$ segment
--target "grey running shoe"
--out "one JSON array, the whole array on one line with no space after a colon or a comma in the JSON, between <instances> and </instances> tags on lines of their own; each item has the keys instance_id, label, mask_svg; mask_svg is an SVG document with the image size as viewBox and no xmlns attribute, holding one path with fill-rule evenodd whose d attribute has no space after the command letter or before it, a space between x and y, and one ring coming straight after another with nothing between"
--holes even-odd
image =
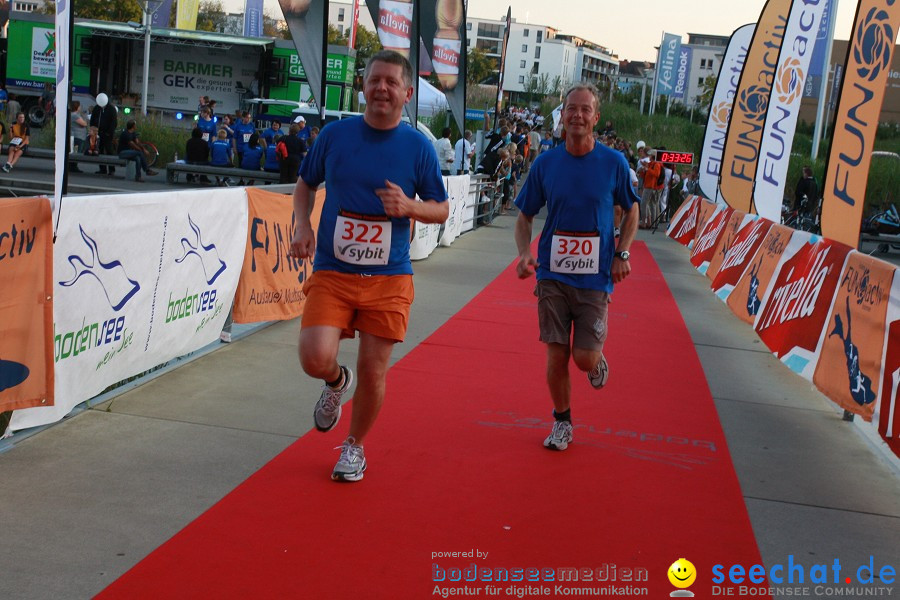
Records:
<instances>
[{"instance_id":1,"label":"grey running shoe","mask_svg":"<svg viewBox=\"0 0 900 600\"><path fill-rule=\"evenodd\" d=\"M347 367L341 366L344 378L344 382L341 388L335 390L331 388L326 384L314 409L314 420L316 429L322 432L327 432L334 428L340 418L342 410L341 405L341 401L343 396L349 389L353 381L353 372Z\"/></svg>"},{"instance_id":2,"label":"grey running shoe","mask_svg":"<svg viewBox=\"0 0 900 600\"><path fill-rule=\"evenodd\" d=\"M607 361L603 355L601 355L601 360L588 374L588 378L592 386L596 389L600 389L606 385L609 374L609 369Z\"/></svg>"},{"instance_id":3,"label":"grey running shoe","mask_svg":"<svg viewBox=\"0 0 900 600\"><path fill-rule=\"evenodd\" d=\"M568 444L572 442L573 437L572 433L573 429L571 422L565 421L555 421L551 433L544 441L544 446L549 449L562 451L566 449Z\"/></svg>"},{"instance_id":4,"label":"grey running shoe","mask_svg":"<svg viewBox=\"0 0 900 600\"><path fill-rule=\"evenodd\" d=\"M336 481L342 481L353 482L361 480L367 467L363 446L355 444L355 439L351 436L346 439L340 448L341 452L340 457L334 468L332 475L332 479Z\"/></svg>"}]
</instances>

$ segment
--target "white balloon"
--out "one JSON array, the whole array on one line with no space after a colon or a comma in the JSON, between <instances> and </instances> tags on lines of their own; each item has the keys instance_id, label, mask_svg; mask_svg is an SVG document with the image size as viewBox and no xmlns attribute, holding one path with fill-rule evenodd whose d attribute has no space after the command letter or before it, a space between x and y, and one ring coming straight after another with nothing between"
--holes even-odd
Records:
<instances>
[{"instance_id":1,"label":"white balloon","mask_svg":"<svg viewBox=\"0 0 900 600\"><path fill-rule=\"evenodd\" d=\"M99 93L96 99L97 104L102 108L105 107L108 103L108 98L106 94L104 93Z\"/></svg>"}]
</instances>

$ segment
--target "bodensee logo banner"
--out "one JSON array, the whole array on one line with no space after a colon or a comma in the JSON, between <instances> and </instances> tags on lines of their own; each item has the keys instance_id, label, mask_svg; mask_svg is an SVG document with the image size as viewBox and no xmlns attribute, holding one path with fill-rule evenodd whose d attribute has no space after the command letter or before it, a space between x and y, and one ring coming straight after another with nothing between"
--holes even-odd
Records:
<instances>
[{"instance_id":1,"label":"bodensee logo banner","mask_svg":"<svg viewBox=\"0 0 900 600\"><path fill-rule=\"evenodd\" d=\"M54 400L52 333L53 294L52 283L52 226L50 204L48 198L7 198L0 202L0 291L0 318L3 334L0 338L0 412L36 406L53 406Z\"/></svg>"},{"instance_id":2,"label":"bodensee logo banner","mask_svg":"<svg viewBox=\"0 0 900 600\"><path fill-rule=\"evenodd\" d=\"M754 212L752 205L753 180L756 174L763 128L768 110L769 99L792 0L768 0L764 7L754 33L735 96L723 152L720 191L726 202L731 206L747 212Z\"/></svg>"},{"instance_id":3,"label":"bodensee logo banner","mask_svg":"<svg viewBox=\"0 0 900 600\"><path fill-rule=\"evenodd\" d=\"M300 260L290 257L290 245L295 225L291 195L273 193L254 188L247 188L248 210L248 234L242 270L234 302L234 321L240 323L291 319L301 315L305 301L303 285L312 272L312 258ZM311 216L312 231L317 231L326 189L322 188L316 192L316 201Z\"/></svg>"},{"instance_id":4,"label":"bodensee logo banner","mask_svg":"<svg viewBox=\"0 0 900 600\"><path fill-rule=\"evenodd\" d=\"M14 411L10 427L20 429L57 421L79 404L114 384L217 340L233 300L243 260L247 231L247 202L243 189L220 189L208 191L81 197L66 202L54 251L54 308L53 353L56 375L56 406Z\"/></svg>"},{"instance_id":5,"label":"bodensee logo banner","mask_svg":"<svg viewBox=\"0 0 900 600\"><path fill-rule=\"evenodd\" d=\"M789 17L775 72L774 86L769 99L768 110L761 140L760 153L753 190L754 205L758 214L773 221L779 221L786 184L789 161L805 83L825 6L827 0L795 0Z\"/></svg>"},{"instance_id":6,"label":"bodensee logo banner","mask_svg":"<svg viewBox=\"0 0 900 600\"><path fill-rule=\"evenodd\" d=\"M848 47L848 56L835 118L831 148L826 167L821 221L822 233L825 237L855 247L858 243L871 155L893 56L894 44L900 24L900 3L893 0L860 0Z\"/></svg>"},{"instance_id":7,"label":"bodensee logo banner","mask_svg":"<svg viewBox=\"0 0 900 600\"><path fill-rule=\"evenodd\" d=\"M825 323L823 343L813 379L816 387L846 410L861 415L867 422L872 420L879 391L882 357L885 339L885 325L895 271L895 266L853 250L849 255L842 273L829 317Z\"/></svg>"}]
</instances>

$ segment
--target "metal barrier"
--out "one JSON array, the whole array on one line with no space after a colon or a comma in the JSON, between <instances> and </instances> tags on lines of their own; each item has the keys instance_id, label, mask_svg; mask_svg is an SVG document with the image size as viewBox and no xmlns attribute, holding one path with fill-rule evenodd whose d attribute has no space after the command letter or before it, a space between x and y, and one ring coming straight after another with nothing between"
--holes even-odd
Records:
<instances>
[{"instance_id":1,"label":"metal barrier","mask_svg":"<svg viewBox=\"0 0 900 600\"><path fill-rule=\"evenodd\" d=\"M496 179L483 175L473 175L470 179L469 197L474 198L474 216L464 223L472 222L472 229L476 229L480 226L489 225L498 214L502 205L502 187Z\"/></svg>"}]
</instances>

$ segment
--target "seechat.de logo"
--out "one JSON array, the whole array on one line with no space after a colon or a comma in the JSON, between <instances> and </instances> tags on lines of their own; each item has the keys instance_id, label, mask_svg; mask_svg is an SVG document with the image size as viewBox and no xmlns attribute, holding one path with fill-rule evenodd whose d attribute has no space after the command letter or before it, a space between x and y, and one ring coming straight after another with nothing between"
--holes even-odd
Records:
<instances>
[{"instance_id":1,"label":"seechat.de logo","mask_svg":"<svg viewBox=\"0 0 900 600\"><path fill-rule=\"evenodd\" d=\"M854 61L859 65L857 69L859 76L870 81L877 79L881 71L889 66L895 37L895 33L890 21L888 13L884 9L872 8L861 21L855 33L853 48Z\"/></svg>"},{"instance_id":2,"label":"seechat.de logo","mask_svg":"<svg viewBox=\"0 0 900 600\"><path fill-rule=\"evenodd\" d=\"M670 593L670 597L694 597L693 593L687 589L695 582L697 575L697 571L695 567L691 562L684 558L678 558L669 568L667 572L668 579L672 585L678 589Z\"/></svg>"}]
</instances>

